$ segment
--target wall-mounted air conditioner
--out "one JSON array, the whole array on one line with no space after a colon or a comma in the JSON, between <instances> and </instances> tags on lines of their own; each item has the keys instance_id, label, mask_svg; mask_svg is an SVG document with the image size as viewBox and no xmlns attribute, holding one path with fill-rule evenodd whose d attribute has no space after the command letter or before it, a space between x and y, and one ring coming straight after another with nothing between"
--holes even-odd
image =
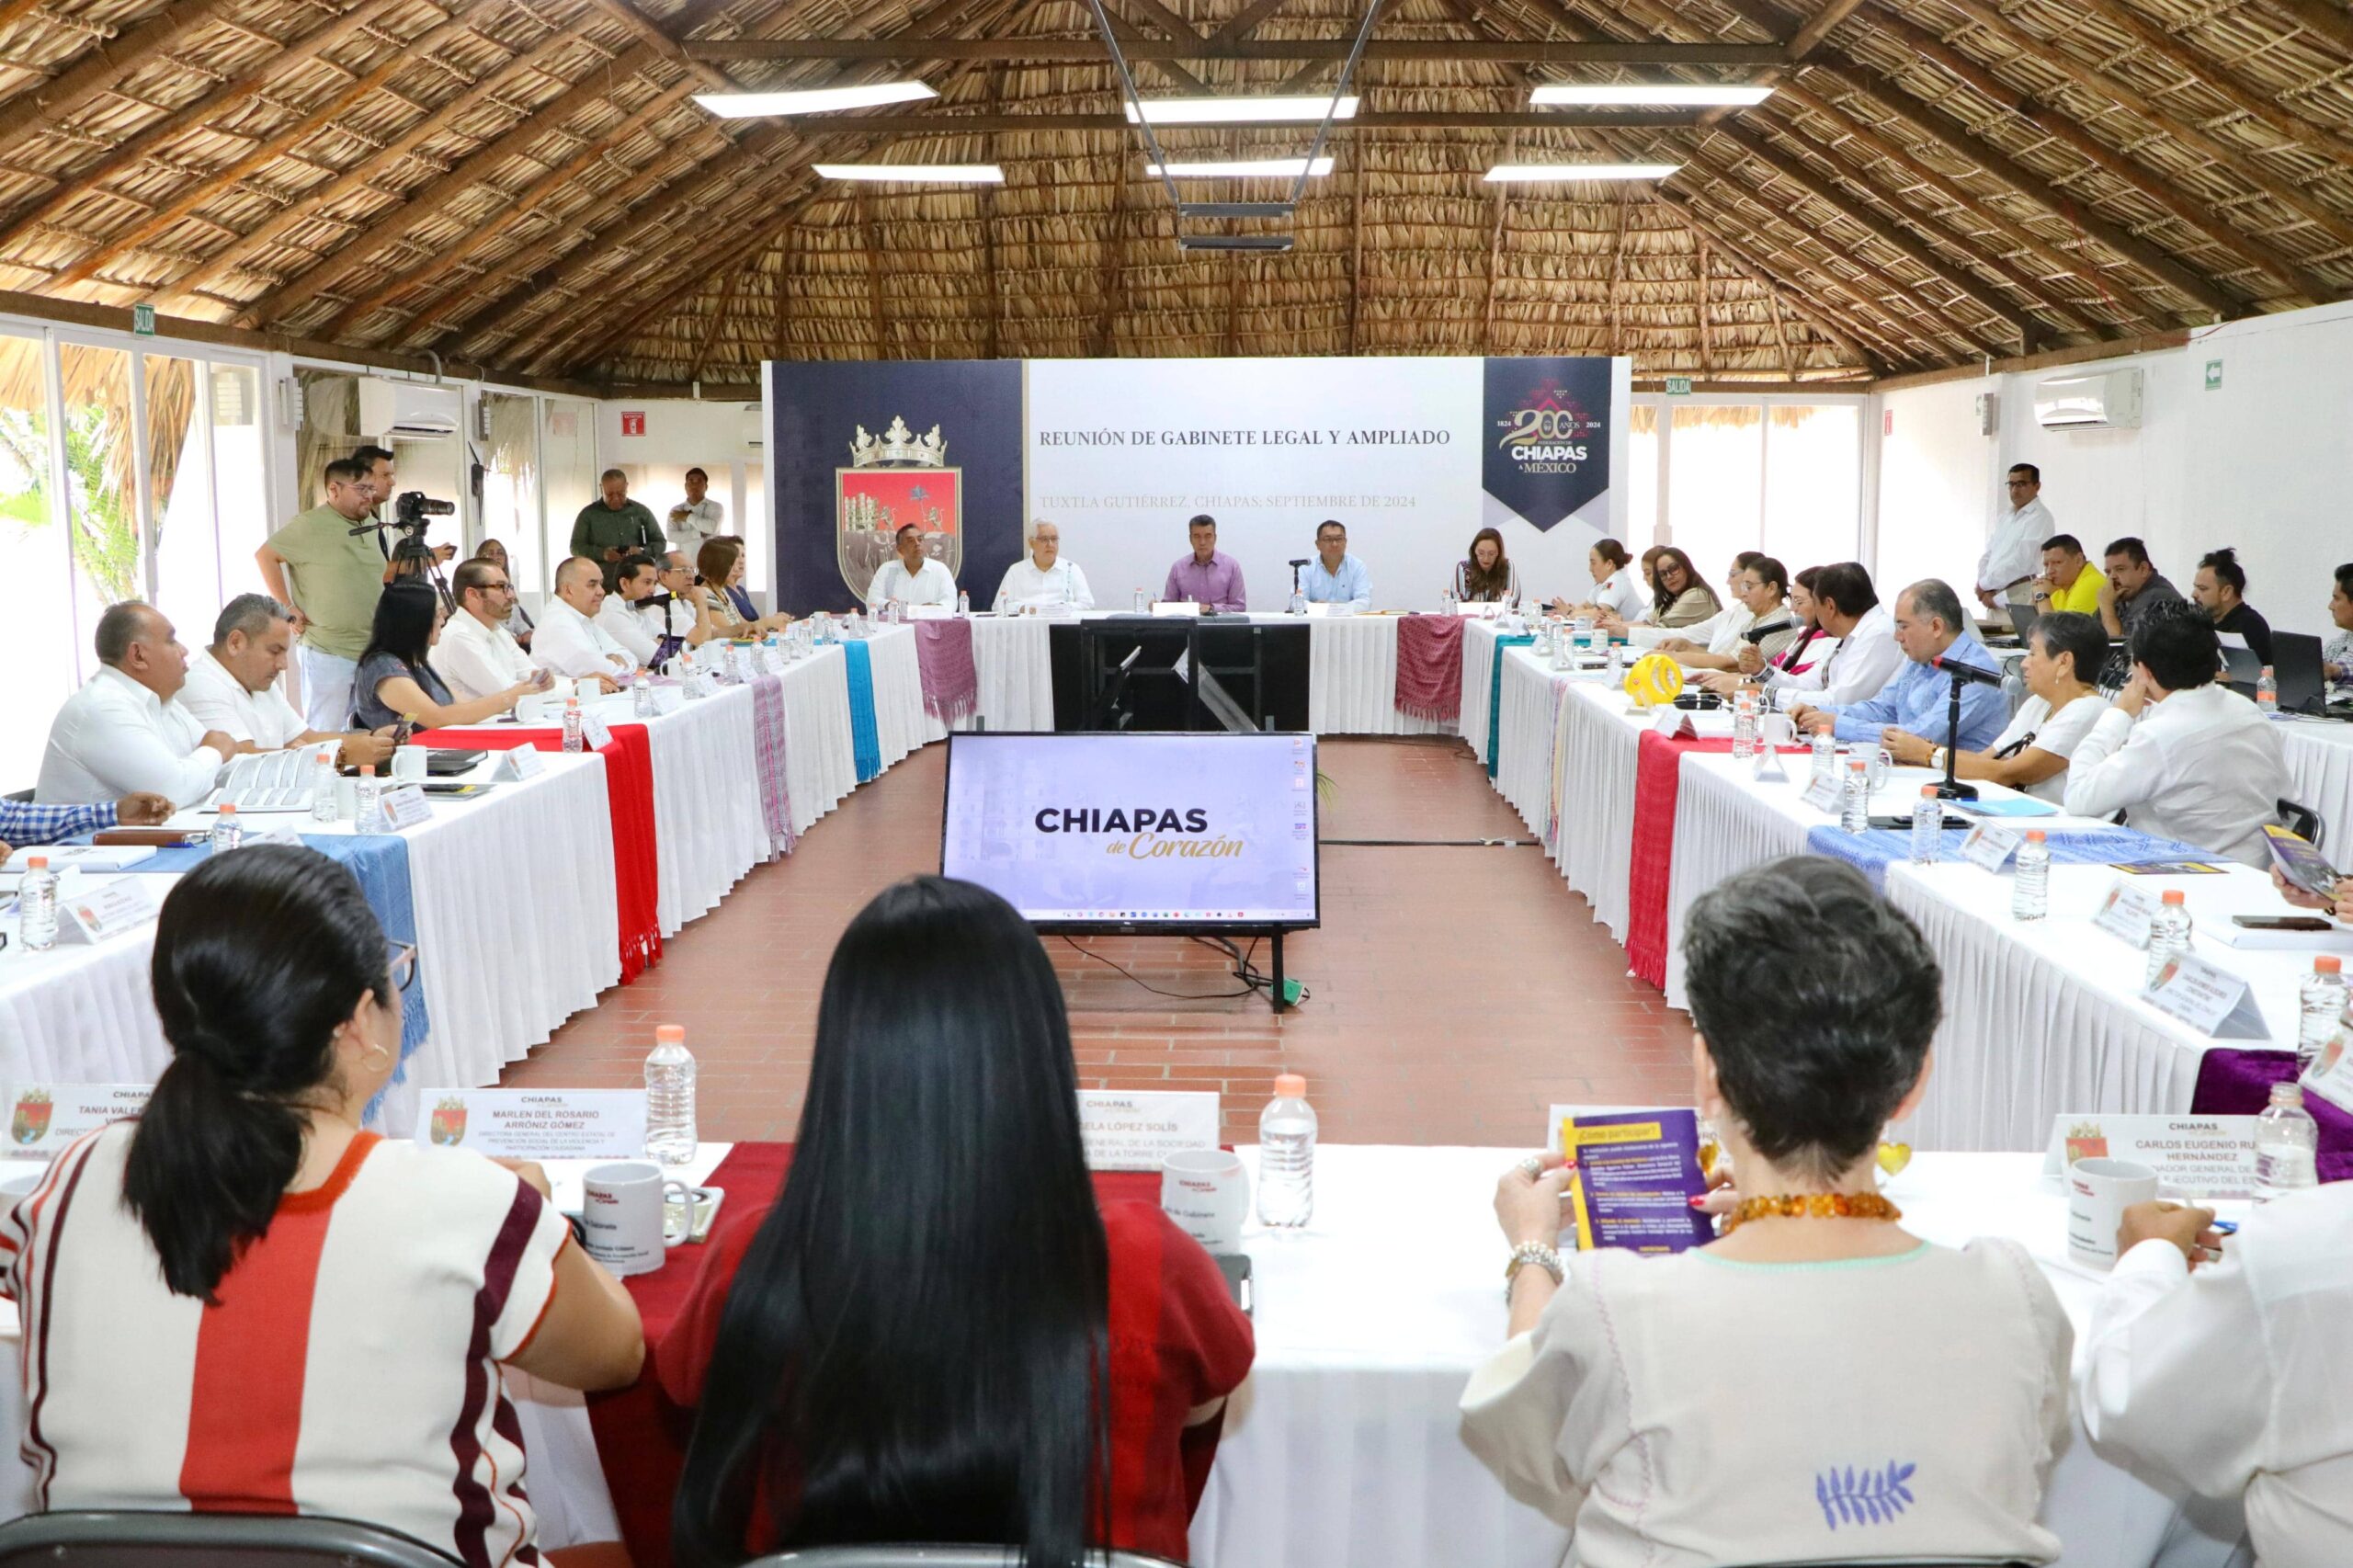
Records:
<instances>
[{"instance_id":1,"label":"wall-mounted air conditioner","mask_svg":"<svg viewBox=\"0 0 2353 1568\"><path fill-rule=\"evenodd\" d=\"M2049 429L2137 428L2141 422L2143 372L2136 367L2044 380L2036 385L2035 410L2039 425Z\"/></svg>"},{"instance_id":2,"label":"wall-mounted air conditioner","mask_svg":"<svg viewBox=\"0 0 2353 1568\"><path fill-rule=\"evenodd\" d=\"M460 398L459 387L370 378L359 382L359 423L362 435L403 440L441 439L455 436L460 427Z\"/></svg>"}]
</instances>

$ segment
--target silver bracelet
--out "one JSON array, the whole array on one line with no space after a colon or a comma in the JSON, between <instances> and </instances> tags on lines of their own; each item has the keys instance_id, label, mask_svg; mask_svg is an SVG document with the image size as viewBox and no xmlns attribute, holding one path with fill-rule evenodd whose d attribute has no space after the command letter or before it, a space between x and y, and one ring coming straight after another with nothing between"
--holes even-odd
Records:
<instances>
[{"instance_id":1,"label":"silver bracelet","mask_svg":"<svg viewBox=\"0 0 2353 1568\"><path fill-rule=\"evenodd\" d=\"M1556 1287L1563 1283L1564 1272L1559 1254L1553 1246L1541 1242L1525 1242L1515 1247L1506 1265L1505 1298L1509 1302L1512 1285L1520 1269L1529 1264L1536 1264L1551 1276Z\"/></svg>"}]
</instances>

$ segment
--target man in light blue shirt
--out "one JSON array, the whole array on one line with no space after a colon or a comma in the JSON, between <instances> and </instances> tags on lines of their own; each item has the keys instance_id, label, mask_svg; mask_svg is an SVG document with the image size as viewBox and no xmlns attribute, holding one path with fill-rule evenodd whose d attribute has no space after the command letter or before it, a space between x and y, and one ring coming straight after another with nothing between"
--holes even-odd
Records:
<instances>
[{"instance_id":1,"label":"man in light blue shirt","mask_svg":"<svg viewBox=\"0 0 2353 1568\"><path fill-rule=\"evenodd\" d=\"M1347 613L1360 613L1370 609L1370 573L1360 560L1347 552L1347 530L1338 521L1327 520L1319 525L1316 532L1317 560L1302 569L1307 601L1344 606Z\"/></svg>"},{"instance_id":2,"label":"man in light blue shirt","mask_svg":"<svg viewBox=\"0 0 2353 1568\"><path fill-rule=\"evenodd\" d=\"M1897 599L1894 611L1895 641L1908 662L1876 698L1851 704L1798 708L1794 712L1801 728L1818 730L1828 724L1840 741L1877 745L1884 729L1899 729L1942 745L1946 740L1952 680L1937 664L1941 660L1999 674L1999 665L1970 631L1957 595L1944 581L1927 578L1905 588ZM1970 683L1961 687L1961 722L1957 744L1960 750L1984 750L2004 731L2009 718L2007 697L1998 686Z\"/></svg>"}]
</instances>

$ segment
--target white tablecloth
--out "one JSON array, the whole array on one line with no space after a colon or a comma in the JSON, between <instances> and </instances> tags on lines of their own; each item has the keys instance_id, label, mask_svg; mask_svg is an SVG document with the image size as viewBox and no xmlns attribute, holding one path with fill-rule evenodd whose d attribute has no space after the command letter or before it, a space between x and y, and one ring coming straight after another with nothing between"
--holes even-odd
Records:
<instances>
[{"instance_id":1,"label":"white tablecloth","mask_svg":"<svg viewBox=\"0 0 2353 1568\"><path fill-rule=\"evenodd\" d=\"M977 616L973 619L973 653L980 713L992 732L1051 733L1055 726L1051 647L1051 617ZM946 736L947 726L926 715L926 733L933 740Z\"/></svg>"},{"instance_id":2,"label":"white tablecloth","mask_svg":"<svg viewBox=\"0 0 2353 1568\"><path fill-rule=\"evenodd\" d=\"M1415 718L1397 711L1395 704L1400 617L1357 616L1316 619L1310 621L1309 725L1315 734L1423 734L1457 733L1456 723Z\"/></svg>"},{"instance_id":3,"label":"white tablecloth","mask_svg":"<svg viewBox=\"0 0 2353 1568\"><path fill-rule=\"evenodd\" d=\"M1572 676L1561 717L1562 806L1555 854L1569 886L1585 896L1613 937L1623 944L1629 929L1631 835L1643 720L1628 717L1622 691L1603 676Z\"/></svg>"},{"instance_id":4,"label":"white tablecloth","mask_svg":"<svg viewBox=\"0 0 2353 1568\"><path fill-rule=\"evenodd\" d=\"M1490 709L1490 688L1499 634L1494 621L1473 619L1467 621L1463 641L1463 686L1461 707L1460 732L1481 764L1486 763Z\"/></svg>"},{"instance_id":5,"label":"white tablecloth","mask_svg":"<svg viewBox=\"0 0 2353 1568\"><path fill-rule=\"evenodd\" d=\"M39 955L23 949L12 919L7 949L0 952L0 1083L145 1083L157 1077L171 1057L151 997L150 969L154 927L149 924L94 946L60 946ZM159 904L173 878L148 873L153 900Z\"/></svg>"},{"instance_id":6,"label":"white tablecloth","mask_svg":"<svg viewBox=\"0 0 2353 1568\"><path fill-rule=\"evenodd\" d=\"M2319 812L2325 825L2325 848L2340 867L2353 860L2353 722L2295 720L2280 721L2291 784L2291 798Z\"/></svg>"},{"instance_id":7,"label":"white tablecloth","mask_svg":"<svg viewBox=\"0 0 2353 1568\"><path fill-rule=\"evenodd\" d=\"M1318 1151L1317 1218L1305 1234L1245 1233L1256 1286L1256 1364L1235 1399L1189 1545L1200 1568L1416 1568L1456 1562L1495 1568L1552 1568L1563 1552L1566 1534L1536 1512L1512 1501L1460 1443L1456 1404L1470 1371L1501 1345L1506 1319L1499 1289L1503 1248L1490 1218L1495 1179L1524 1150L1325 1146ZM2016 1236L2039 1258L2081 1335L2097 1286L2063 1265L2064 1198L2042 1184L2030 1156L1922 1154L1892 1188L1915 1233L1949 1245L1985 1233ZM2078 1426L2055 1467L2042 1517L2065 1544L2068 1568L2147 1568L2180 1521L2175 1504L2092 1453ZM2222 1540L2190 1534L2168 1562L2216 1564L2228 1555Z\"/></svg>"},{"instance_id":8,"label":"white tablecloth","mask_svg":"<svg viewBox=\"0 0 2353 1568\"><path fill-rule=\"evenodd\" d=\"M790 665L777 676L784 696L787 735L787 774L796 833L804 832L857 788L844 653L837 645L813 651L811 656Z\"/></svg>"},{"instance_id":9,"label":"white tablecloth","mask_svg":"<svg viewBox=\"0 0 2353 1568\"><path fill-rule=\"evenodd\" d=\"M2188 1110L2204 1051L2213 1045L2290 1049L2296 1037L2298 985L2311 967L2310 952L2228 948L2211 934L2234 913L2279 914L2285 909L2265 874L2234 865L2222 875L2143 878L2153 894L2173 887L2184 890L2197 929L2192 944L2200 954L2249 981L2271 1040L2215 1041L2139 1000L2145 956L2091 924L2097 903L2121 874L2105 866L2052 867L2048 916L2038 922L2016 922L2008 915L2012 880L1961 864L1892 866L1885 884L1890 900L1916 922L1944 965L1945 1018L1938 1033L1931 1090L1909 1128L1915 1147L2027 1151L2047 1146L2054 1116L2078 1112L2160 1113Z\"/></svg>"},{"instance_id":10,"label":"white tablecloth","mask_svg":"<svg viewBox=\"0 0 2353 1568\"><path fill-rule=\"evenodd\" d=\"M658 862L657 924L665 939L710 909L768 852L758 790L752 690L737 685L650 719L634 718L628 697L601 699L600 710L609 723L642 722L648 729Z\"/></svg>"},{"instance_id":11,"label":"white tablecloth","mask_svg":"<svg viewBox=\"0 0 2353 1568\"><path fill-rule=\"evenodd\" d=\"M872 627L868 643L881 768L888 768L932 738L929 720L923 708L919 664L914 630L908 626Z\"/></svg>"}]
</instances>

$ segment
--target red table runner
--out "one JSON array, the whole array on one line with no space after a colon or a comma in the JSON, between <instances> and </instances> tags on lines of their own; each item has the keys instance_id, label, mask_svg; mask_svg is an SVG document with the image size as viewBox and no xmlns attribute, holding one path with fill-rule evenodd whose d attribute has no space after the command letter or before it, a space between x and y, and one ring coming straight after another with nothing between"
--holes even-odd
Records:
<instances>
[{"instance_id":1,"label":"red table runner","mask_svg":"<svg viewBox=\"0 0 2353 1568\"><path fill-rule=\"evenodd\" d=\"M611 743L598 749L606 760L615 869L621 983L631 983L649 965L660 960L662 945L657 909L659 872L654 822L650 742L643 724L610 725ZM542 752L562 751L561 729L504 726L496 728L451 728L419 732L414 738L421 744L466 749L509 750L527 745Z\"/></svg>"},{"instance_id":2,"label":"red table runner","mask_svg":"<svg viewBox=\"0 0 2353 1568\"><path fill-rule=\"evenodd\" d=\"M1654 986L1664 989L1667 954L1667 903L1681 758L1688 751L1730 753L1731 739L1671 739L1647 730L1639 736L1637 785L1631 828L1627 949L1631 971Z\"/></svg>"},{"instance_id":3,"label":"red table runner","mask_svg":"<svg viewBox=\"0 0 2353 1568\"><path fill-rule=\"evenodd\" d=\"M740 1229L756 1227L781 1191L791 1157L791 1144L739 1142L720 1164L706 1184L725 1189L728 1197L706 1244L675 1249L661 1270L625 1280L642 1318L648 1358L638 1381L629 1389L589 1397L588 1409L599 1460L634 1568L670 1568L670 1510L695 1417L671 1402L660 1387L656 1371L662 1350L708 1267L732 1267L742 1247L727 1244ZM1148 1173L1098 1173L1093 1177L1099 1199L1159 1202L1160 1176ZM1184 1449L1189 1499L1197 1506L1214 1456L1216 1423L1202 1437L1188 1435Z\"/></svg>"}]
</instances>

